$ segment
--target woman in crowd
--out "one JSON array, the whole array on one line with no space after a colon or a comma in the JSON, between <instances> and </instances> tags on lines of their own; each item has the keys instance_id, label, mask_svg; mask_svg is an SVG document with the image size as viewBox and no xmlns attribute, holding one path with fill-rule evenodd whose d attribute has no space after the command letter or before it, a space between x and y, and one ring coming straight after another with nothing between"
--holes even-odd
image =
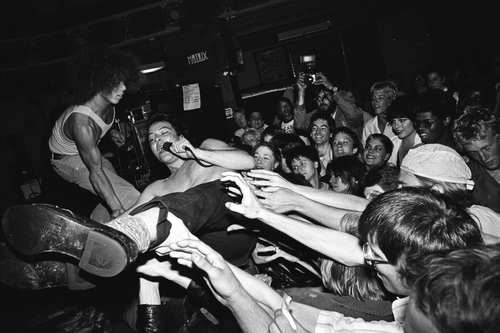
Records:
<instances>
[{"instance_id":1,"label":"woman in crowd","mask_svg":"<svg viewBox=\"0 0 500 333\"><path fill-rule=\"evenodd\" d=\"M289 151L287 155L286 160L288 166L293 173L303 175L305 179L311 183L312 187L319 189L328 189L328 184L320 181L320 171L321 169L319 156L317 152L313 147L309 146L298 146Z\"/></svg>"},{"instance_id":2,"label":"woman in crowd","mask_svg":"<svg viewBox=\"0 0 500 333\"><path fill-rule=\"evenodd\" d=\"M367 138L363 155L363 159L365 166L367 170L380 166L385 165L389 159L393 151L394 146L392 142L388 137L383 134L376 133L372 134Z\"/></svg>"},{"instance_id":3,"label":"woman in crowd","mask_svg":"<svg viewBox=\"0 0 500 333\"><path fill-rule=\"evenodd\" d=\"M342 156L333 160L328 164L327 171L327 175L331 189L336 192L357 195L359 190L359 184L361 179L365 172L365 168L362 162L360 162L355 156Z\"/></svg>"},{"instance_id":4,"label":"woman in crowd","mask_svg":"<svg viewBox=\"0 0 500 333\"><path fill-rule=\"evenodd\" d=\"M395 99L388 109L388 113L387 116L388 120L392 125L394 132L397 136L391 140L394 146L394 148L388 162L399 166L401 162L411 148L416 145L422 143L422 142L416 131L410 118L410 117L414 112L416 107L413 98L409 96L402 96Z\"/></svg>"},{"instance_id":5,"label":"woman in crowd","mask_svg":"<svg viewBox=\"0 0 500 333\"><path fill-rule=\"evenodd\" d=\"M255 169L262 169L270 171L280 170L281 154L277 146L269 142L262 142L258 144L253 148L253 155L255 162Z\"/></svg>"}]
</instances>

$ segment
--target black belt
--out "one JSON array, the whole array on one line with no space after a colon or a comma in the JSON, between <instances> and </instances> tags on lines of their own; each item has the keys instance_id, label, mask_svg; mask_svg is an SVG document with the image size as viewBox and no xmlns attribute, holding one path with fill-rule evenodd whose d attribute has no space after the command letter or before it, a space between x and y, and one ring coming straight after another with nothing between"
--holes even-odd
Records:
<instances>
[{"instance_id":1,"label":"black belt","mask_svg":"<svg viewBox=\"0 0 500 333\"><path fill-rule=\"evenodd\" d=\"M68 155L63 155L55 153L52 153L52 159L55 160L60 160L67 156Z\"/></svg>"}]
</instances>

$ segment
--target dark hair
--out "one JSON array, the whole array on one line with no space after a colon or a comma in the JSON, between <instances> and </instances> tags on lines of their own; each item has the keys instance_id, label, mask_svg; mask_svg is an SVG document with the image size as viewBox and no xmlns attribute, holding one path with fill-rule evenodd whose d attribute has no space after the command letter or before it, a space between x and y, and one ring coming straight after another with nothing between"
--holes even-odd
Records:
<instances>
[{"instance_id":1,"label":"dark hair","mask_svg":"<svg viewBox=\"0 0 500 333\"><path fill-rule=\"evenodd\" d=\"M293 111L293 104L289 98L285 97L281 97L276 103L275 106L275 111L279 118L280 104L280 102L284 102L288 104L291 108Z\"/></svg>"},{"instance_id":2,"label":"dark hair","mask_svg":"<svg viewBox=\"0 0 500 333\"><path fill-rule=\"evenodd\" d=\"M93 46L79 49L70 56L67 61L66 66L67 81L65 87L67 100L71 105L83 104L90 100L98 93L111 93L122 81L129 92L137 91L144 79L144 75L140 72L140 63L138 59L128 52L119 50L112 49L107 46Z\"/></svg>"},{"instance_id":3,"label":"dark hair","mask_svg":"<svg viewBox=\"0 0 500 333\"><path fill-rule=\"evenodd\" d=\"M309 122L308 133L310 134L311 131L315 121L319 120L325 120L327 123L331 134L334 132L336 128L335 123L330 113L325 111L318 111L312 115Z\"/></svg>"},{"instance_id":4,"label":"dark hair","mask_svg":"<svg viewBox=\"0 0 500 333\"><path fill-rule=\"evenodd\" d=\"M453 200L446 196L434 191L422 188L412 187L405 187L381 194L368 204L360 217L359 226L359 233L362 239L369 240L378 246L390 262L396 266L396 270L403 276L412 276L405 266L406 255L413 253L426 253L463 247L483 243L481 232L478 225L462 206L455 204Z\"/></svg>"},{"instance_id":5,"label":"dark hair","mask_svg":"<svg viewBox=\"0 0 500 333\"><path fill-rule=\"evenodd\" d=\"M368 170L364 175L362 179L362 183L364 188L379 185L385 192L397 189L401 183L399 180L399 167L391 164L384 164Z\"/></svg>"},{"instance_id":6,"label":"dark hair","mask_svg":"<svg viewBox=\"0 0 500 333\"><path fill-rule=\"evenodd\" d=\"M161 113L155 115L149 119L149 128L154 125L161 122L167 122L172 125L173 129L176 131L176 135L179 136L183 136L189 139L189 135L188 130L186 126L178 117Z\"/></svg>"},{"instance_id":7,"label":"dark hair","mask_svg":"<svg viewBox=\"0 0 500 333\"><path fill-rule=\"evenodd\" d=\"M450 251L417 256L409 256L408 260L413 268L418 273L414 289L415 293L411 297L416 306L435 326L441 333L463 333L476 332L493 333L498 331L498 320L500 316L500 305L499 301L500 289L500 244L478 246Z\"/></svg>"},{"instance_id":8,"label":"dark hair","mask_svg":"<svg viewBox=\"0 0 500 333\"><path fill-rule=\"evenodd\" d=\"M472 110L464 114L454 121L453 128L453 136L457 145L461 146L467 144L477 141L484 140L491 129L493 136L500 135L500 122L488 109L478 109L476 110Z\"/></svg>"},{"instance_id":9,"label":"dark hair","mask_svg":"<svg viewBox=\"0 0 500 333\"><path fill-rule=\"evenodd\" d=\"M282 156L286 158L286 155L290 149L300 146L306 146L305 142L301 139L299 135L290 133L280 133L282 132L278 133L269 141L276 145L280 148L282 155Z\"/></svg>"},{"instance_id":10,"label":"dark hair","mask_svg":"<svg viewBox=\"0 0 500 333\"><path fill-rule=\"evenodd\" d=\"M277 167L273 169L273 171L281 167L281 153L278 147L274 144L270 142L261 141L261 142L254 146L252 150L251 156L253 157L255 154L256 150L260 147L266 147L270 149L274 157L276 162L278 162L278 166Z\"/></svg>"},{"instance_id":11,"label":"dark hair","mask_svg":"<svg viewBox=\"0 0 500 333\"><path fill-rule=\"evenodd\" d=\"M75 332L82 333L112 333L112 327L111 322L107 314L93 306L62 305L58 304L45 309L43 313L32 318L20 331L20 333L35 333L58 332L66 332L71 333Z\"/></svg>"},{"instance_id":12,"label":"dark hair","mask_svg":"<svg viewBox=\"0 0 500 333\"><path fill-rule=\"evenodd\" d=\"M332 177L339 177L343 183L348 184L347 194L353 194L357 195L360 187L359 182L366 170L364 164L360 161L354 156L346 156L348 155L338 157L329 162L326 169L326 172L329 182Z\"/></svg>"},{"instance_id":13,"label":"dark hair","mask_svg":"<svg viewBox=\"0 0 500 333\"><path fill-rule=\"evenodd\" d=\"M415 102L417 107L413 109L415 111L412 115L410 119L415 122L416 113L421 113L430 112L441 121L445 120L445 118L450 117L451 120L455 119L456 111L456 102L452 95L442 90L438 89L431 89L422 93L417 96Z\"/></svg>"},{"instance_id":14,"label":"dark hair","mask_svg":"<svg viewBox=\"0 0 500 333\"><path fill-rule=\"evenodd\" d=\"M484 79L469 79L463 83L459 90L459 102L458 104L459 114L465 113L469 110L473 108L481 109L482 108L487 108L491 110L495 104L495 85L491 82Z\"/></svg>"},{"instance_id":15,"label":"dark hair","mask_svg":"<svg viewBox=\"0 0 500 333\"><path fill-rule=\"evenodd\" d=\"M264 119L263 112L256 110L247 110L246 114L245 115L245 116L248 122L249 120L250 122L250 118L253 113L259 113L262 118L263 119Z\"/></svg>"},{"instance_id":16,"label":"dark hair","mask_svg":"<svg viewBox=\"0 0 500 333\"><path fill-rule=\"evenodd\" d=\"M347 127L343 126L335 129L332 134L332 141L333 141L336 135L340 133L346 134L347 135L352 139L353 143L353 149L358 149L358 153L361 149L360 145L360 141L356 133ZM332 146L333 148L333 143Z\"/></svg>"},{"instance_id":17,"label":"dark hair","mask_svg":"<svg viewBox=\"0 0 500 333\"><path fill-rule=\"evenodd\" d=\"M263 130L260 137L261 142L263 142L265 137L268 136L269 136L273 137L279 133L284 133L284 131L276 124L272 124Z\"/></svg>"},{"instance_id":18,"label":"dark hair","mask_svg":"<svg viewBox=\"0 0 500 333\"><path fill-rule=\"evenodd\" d=\"M370 135L366 138L365 147L366 145L370 139L375 139L380 141L384 147L384 150L385 148L387 154L391 155L393 151L394 147L394 145L393 143L386 135L378 133L374 133Z\"/></svg>"},{"instance_id":19,"label":"dark hair","mask_svg":"<svg viewBox=\"0 0 500 333\"><path fill-rule=\"evenodd\" d=\"M286 158L286 162L289 169L292 170L292 164L293 160L303 157L307 158L314 162L318 162L317 172L319 176L321 169L321 164L317 150L313 147L304 145L305 146L298 146L291 149L287 152Z\"/></svg>"},{"instance_id":20,"label":"dark hair","mask_svg":"<svg viewBox=\"0 0 500 333\"><path fill-rule=\"evenodd\" d=\"M413 96L407 95L402 95L404 96L399 96L391 103L387 109L387 120L390 124L393 119L400 118L405 118L412 119L413 115L418 111L418 107Z\"/></svg>"}]
</instances>

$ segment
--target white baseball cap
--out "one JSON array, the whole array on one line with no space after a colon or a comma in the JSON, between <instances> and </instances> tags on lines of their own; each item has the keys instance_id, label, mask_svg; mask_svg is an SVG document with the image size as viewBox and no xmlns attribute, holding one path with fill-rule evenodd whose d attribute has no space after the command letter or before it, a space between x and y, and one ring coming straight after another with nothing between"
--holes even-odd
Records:
<instances>
[{"instance_id":1,"label":"white baseball cap","mask_svg":"<svg viewBox=\"0 0 500 333\"><path fill-rule=\"evenodd\" d=\"M440 144L425 144L411 149L404 158L401 164L401 170L420 176L440 181L453 183L466 184L468 190L472 190L474 183L471 179L472 175L470 169L462 157L453 149Z\"/></svg>"}]
</instances>

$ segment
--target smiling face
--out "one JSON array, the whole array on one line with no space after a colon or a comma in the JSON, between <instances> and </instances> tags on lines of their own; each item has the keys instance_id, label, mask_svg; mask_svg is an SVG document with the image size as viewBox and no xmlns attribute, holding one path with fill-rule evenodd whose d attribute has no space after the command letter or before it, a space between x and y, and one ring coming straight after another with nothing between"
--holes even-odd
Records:
<instances>
[{"instance_id":1,"label":"smiling face","mask_svg":"<svg viewBox=\"0 0 500 333\"><path fill-rule=\"evenodd\" d=\"M408 137L416 132L411 121L407 118L396 118L391 121L392 129L393 127L393 132L397 135L399 139L404 139Z\"/></svg>"},{"instance_id":2,"label":"smiling face","mask_svg":"<svg viewBox=\"0 0 500 333\"><path fill-rule=\"evenodd\" d=\"M314 121L312 127L311 125L311 130L310 135L312 139L317 145L327 144L331 137L330 127L329 129L328 121L323 119L318 119Z\"/></svg>"},{"instance_id":3,"label":"smiling face","mask_svg":"<svg viewBox=\"0 0 500 333\"><path fill-rule=\"evenodd\" d=\"M372 93L372 98L371 100L372 106L376 115L383 114L385 113L390 103L386 95L386 94L381 91L376 91Z\"/></svg>"},{"instance_id":4,"label":"smiling face","mask_svg":"<svg viewBox=\"0 0 500 333\"><path fill-rule=\"evenodd\" d=\"M148 136L149 143L151 150L157 159L161 162L167 165L174 162L178 160L178 158L170 152L163 150L164 143L169 142L173 143L178 141L180 139L184 136L178 136L174 128L169 122L165 121L161 121L150 126Z\"/></svg>"},{"instance_id":5,"label":"smiling face","mask_svg":"<svg viewBox=\"0 0 500 333\"><path fill-rule=\"evenodd\" d=\"M423 112L421 113L417 113L415 117L415 128L417 132L421 138L422 142L426 144L431 143L439 143L439 140L442 138L446 131L446 127L444 122L440 120L430 112Z\"/></svg>"},{"instance_id":6,"label":"smiling face","mask_svg":"<svg viewBox=\"0 0 500 333\"><path fill-rule=\"evenodd\" d=\"M485 138L481 140L471 142L470 144L463 144L463 146L469 156L488 170L494 171L500 169L500 135L495 135L490 128Z\"/></svg>"},{"instance_id":7,"label":"smiling face","mask_svg":"<svg viewBox=\"0 0 500 333\"><path fill-rule=\"evenodd\" d=\"M305 179L311 182L317 175L317 169L319 165L318 162L314 162L308 158L304 157L299 157L298 159L294 159L291 164L292 168L292 170L295 174L299 174L303 175Z\"/></svg>"},{"instance_id":8,"label":"smiling face","mask_svg":"<svg viewBox=\"0 0 500 333\"><path fill-rule=\"evenodd\" d=\"M262 146L261 146L256 149L254 156L255 166L256 169L262 169L270 171L274 171L274 170L278 165L279 163L275 158L272 151L268 147Z\"/></svg>"},{"instance_id":9,"label":"smiling face","mask_svg":"<svg viewBox=\"0 0 500 333\"><path fill-rule=\"evenodd\" d=\"M445 83L446 79L435 72L430 72L432 73L428 73L427 80L428 78L428 84L431 89L439 89L443 90L445 87Z\"/></svg>"},{"instance_id":10,"label":"smiling face","mask_svg":"<svg viewBox=\"0 0 500 333\"><path fill-rule=\"evenodd\" d=\"M315 98L318 110L323 111L327 111L331 109L334 105L333 100L333 96L330 91L320 90Z\"/></svg>"},{"instance_id":11,"label":"smiling face","mask_svg":"<svg viewBox=\"0 0 500 333\"><path fill-rule=\"evenodd\" d=\"M390 158L390 155L386 151L384 146L380 140L375 138L370 138L365 145L365 149L363 153L363 157L365 165L372 168L378 166L382 164Z\"/></svg>"},{"instance_id":12,"label":"smiling face","mask_svg":"<svg viewBox=\"0 0 500 333\"><path fill-rule=\"evenodd\" d=\"M334 158L335 158L346 155L351 156L355 155L357 152L357 148L354 148L354 143L351 137L344 133L341 132L337 133L333 139L333 143L332 145Z\"/></svg>"}]
</instances>

